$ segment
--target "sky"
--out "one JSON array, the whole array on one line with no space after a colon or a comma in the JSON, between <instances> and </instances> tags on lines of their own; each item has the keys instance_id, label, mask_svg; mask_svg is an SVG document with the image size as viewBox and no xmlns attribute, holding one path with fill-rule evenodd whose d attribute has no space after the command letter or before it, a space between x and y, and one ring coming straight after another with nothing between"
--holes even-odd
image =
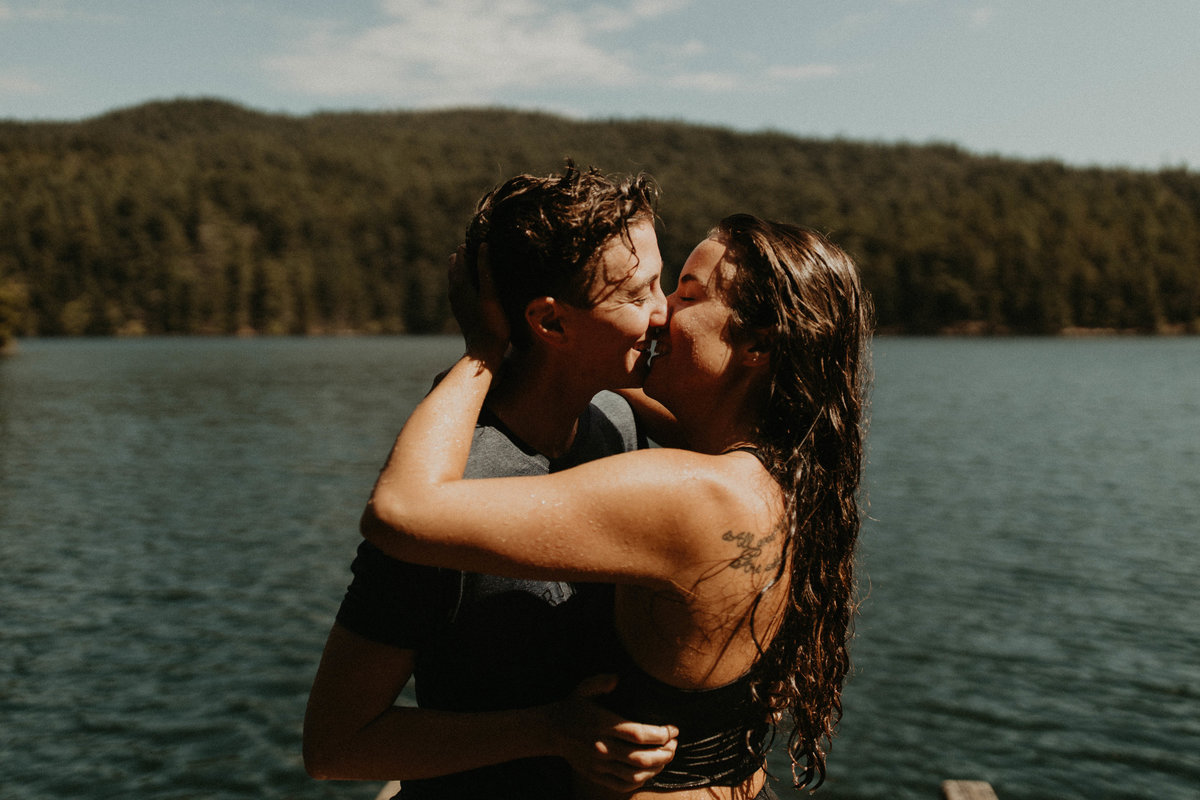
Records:
<instances>
[{"instance_id":1,"label":"sky","mask_svg":"<svg viewBox=\"0 0 1200 800\"><path fill-rule=\"evenodd\" d=\"M584 119L656 118L825 139L953 144L973 153L1111 167L1200 169L1200 0L428 0L0 0L0 120L76 120L153 100L214 96L263 111L303 115L317 111L416 109L486 105L544 111Z\"/></svg>"}]
</instances>

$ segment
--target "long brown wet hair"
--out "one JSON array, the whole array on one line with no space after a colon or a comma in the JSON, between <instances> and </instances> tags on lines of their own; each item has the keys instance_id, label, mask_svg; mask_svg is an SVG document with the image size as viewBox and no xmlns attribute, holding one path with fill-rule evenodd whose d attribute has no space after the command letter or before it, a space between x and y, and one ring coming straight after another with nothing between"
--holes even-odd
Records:
<instances>
[{"instance_id":1,"label":"long brown wet hair","mask_svg":"<svg viewBox=\"0 0 1200 800\"><path fill-rule=\"evenodd\" d=\"M779 629L754 666L752 677L756 698L775 731L789 730L787 747L797 787L815 789L825 778L827 751L842 713L842 686L850 665L847 647L856 606L855 549L861 522L859 487L864 459L864 437L873 317L872 305L851 258L819 233L739 213L721 221L710 236L728 246L727 259L738 268L726 291L733 333L764 335L770 341L771 377L754 438L766 466L784 490L787 549L775 581L790 581L789 602Z\"/></svg>"}]
</instances>

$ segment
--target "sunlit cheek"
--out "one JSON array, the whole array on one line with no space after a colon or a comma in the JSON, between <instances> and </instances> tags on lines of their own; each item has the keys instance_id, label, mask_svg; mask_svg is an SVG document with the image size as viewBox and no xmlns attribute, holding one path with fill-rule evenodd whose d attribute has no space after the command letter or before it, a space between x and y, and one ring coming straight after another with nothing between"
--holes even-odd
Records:
<instances>
[{"instance_id":1,"label":"sunlit cheek","mask_svg":"<svg viewBox=\"0 0 1200 800\"><path fill-rule=\"evenodd\" d=\"M605 317L612 336L632 342L638 340L646 331L648 324L641 314L635 309L626 307L614 310Z\"/></svg>"},{"instance_id":2,"label":"sunlit cheek","mask_svg":"<svg viewBox=\"0 0 1200 800\"><path fill-rule=\"evenodd\" d=\"M706 331L687 330L678 348L680 357L675 359L681 363L685 361L690 365L689 369L704 375L720 375L729 367L733 352L715 337L706 335Z\"/></svg>"},{"instance_id":3,"label":"sunlit cheek","mask_svg":"<svg viewBox=\"0 0 1200 800\"><path fill-rule=\"evenodd\" d=\"M632 313L625 316L622 322L621 328L626 338L631 342L635 342L641 339L647 332L649 325L649 319L648 315L637 313Z\"/></svg>"}]
</instances>

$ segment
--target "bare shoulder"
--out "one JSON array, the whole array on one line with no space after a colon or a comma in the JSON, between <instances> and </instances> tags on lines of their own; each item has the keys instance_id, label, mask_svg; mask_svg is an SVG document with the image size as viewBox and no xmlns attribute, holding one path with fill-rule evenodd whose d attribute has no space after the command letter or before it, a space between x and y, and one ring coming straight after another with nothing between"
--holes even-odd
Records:
<instances>
[{"instance_id":1,"label":"bare shoulder","mask_svg":"<svg viewBox=\"0 0 1200 800\"><path fill-rule=\"evenodd\" d=\"M707 555L737 558L736 551L747 541L761 544L775 532L782 512L782 499L778 486L752 454L708 455L685 450L657 448L627 454L627 463L634 467L627 473L634 480L641 480L641 502L655 504L659 513L666 512L673 516L677 528L692 545L692 549L704 551Z\"/></svg>"},{"instance_id":2,"label":"bare shoulder","mask_svg":"<svg viewBox=\"0 0 1200 800\"><path fill-rule=\"evenodd\" d=\"M447 481L424 486L415 495L398 481L393 496L381 513L368 506L362 533L394 557L418 563L514 577L599 581L671 589L691 586L714 571L728 575L727 567L741 558L748 542L754 548L778 518L778 489L753 456L741 453L713 456L682 450L656 448L615 455L546 475Z\"/></svg>"},{"instance_id":3,"label":"bare shoulder","mask_svg":"<svg viewBox=\"0 0 1200 800\"><path fill-rule=\"evenodd\" d=\"M721 505L756 504L770 499L774 482L752 455L746 454L709 455L683 449L667 448L652 448L629 452L591 463L598 468L620 474L628 474L632 480L647 481L665 494L694 493L693 502L699 503L710 502Z\"/></svg>"},{"instance_id":4,"label":"bare shoulder","mask_svg":"<svg viewBox=\"0 0 1200 800\"><path fill-rule=\"evenodd\" d=\"M718 455L708 455L686 450L662 448L653 450L637 451L659 459L664 473L673 474L702 493L701 499L731 508L740 506L750 509L771 503L778 495L777 485L751 453L729 453Z\"/></svg>"}]
</instances>

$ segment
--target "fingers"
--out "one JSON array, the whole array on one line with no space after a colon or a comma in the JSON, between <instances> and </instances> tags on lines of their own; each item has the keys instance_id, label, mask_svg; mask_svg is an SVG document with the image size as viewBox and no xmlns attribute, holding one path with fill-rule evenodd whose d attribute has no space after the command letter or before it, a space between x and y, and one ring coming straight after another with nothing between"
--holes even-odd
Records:
<instances>
[{"instance_id":1,"label":"fingers","mask_svg":"<svg viewBox=\"0 0 1200 800\"><path fill-rule=\"evenodd\" d=\"M450 301L456 317L469 315L471 307L475 304L474 297L476 290L473 282L470 278L465 256L465 247L460 245L448 258L447 271Z\"/></svg>"},{"instance_id":2,"label":"fingers","mask_svg":"<svg viewBox=\"0 0 1200 800\"><path fill-rule=\"evenodd\" d=\"M447 268L452 297L462 292L464 287L468 285L469 278L465 255L465 246L461 245L449 256Z\"/></svg>"},{"instance_id":3,"label":"fingers","mask_svg":"<svg viewBox=\"0 0 1200 800\"><path fill-rule=\"evenodd\" d=\"M626 767L659 770L673 758L678 741L673 739L659 747L636 747L617 741L596 741L597 752L609 763Z\"/></svg>"},{"instance_id":4,"label":"fingers","mask_svg":"<svg viewBox=\"0 0 1200 800\"><path fill-rule=\"evenodd\" d=\"M610 735L626 742L644 747L662 747L678 737L679 733L678 728L672 725L663 726L623 721L613 727Z\"/></svg>"},{"instance_id":5,"label":"fingers","mask_svg":"<svg viewBox=\"0 0 1200 800\"><path fill-rule=\"evenodd\" d=\"M476 258L476 273L477 287L483 297L496 297L496 291L493 279L487 243L481 243L478 248Z\"/></svg>"},{"instance_id":6,"label":"fingers","mask_svg":"<svg viewBox=\"0 0 1200 800\"><path fill-rule=\"evenodd\" d=\"M589 779L611 789L626 791L636 790L663 770L674 756L676 743L673 739L669 744L661 748L645 749L635 749L620 743L605 743L601 741L596 742L597 752L601 757L592 767L588 774Z\"/></svg>"},{"instance_id":7,"label":"fingers","mask_svg":"<svg viewBox=\"0 0 1200 800\"><path fill-rule=\"evenodd\" d=\"M468 263L465 246L460 245L448 261L449 289L449 298L451 309L465 340L468 352L499 364L507 347L509 336L508 323L500 304L491 278L485 248L481 245L474 271Z\"/></svg>"},{"instance_id":8,"label":"fingers","mask_svg":"<svg viewBox=\"0 0 1200 800\"><path fill-rule=\"evenodd\" d=\"M679 729L672 725L655 725L629 721L595 703L592 698L611 692L617 685L617 675L595 675L581 682L569 698L555 705L559 728L563 731L561 740L567 743L567 750L564 754L577 772L609 789L624 792L634 791L660 772L675 756Z\"/></svg>"},{"instance_id":9,"label":"fingers","mask_svg":"<svg viewBox=\"0 0 1200 800\"><path fill-rule=\"evenodd\" d=\"M676 740L672 739L660 747L637 747L618 741L596 741L595 746L600 759L597 769L627 781L637 780L637 776L645 773L649 776L657 775L674 757L677 744ZM643 776L640 780L644 781L647 776Z\"/></svg>"}]
</instances>

